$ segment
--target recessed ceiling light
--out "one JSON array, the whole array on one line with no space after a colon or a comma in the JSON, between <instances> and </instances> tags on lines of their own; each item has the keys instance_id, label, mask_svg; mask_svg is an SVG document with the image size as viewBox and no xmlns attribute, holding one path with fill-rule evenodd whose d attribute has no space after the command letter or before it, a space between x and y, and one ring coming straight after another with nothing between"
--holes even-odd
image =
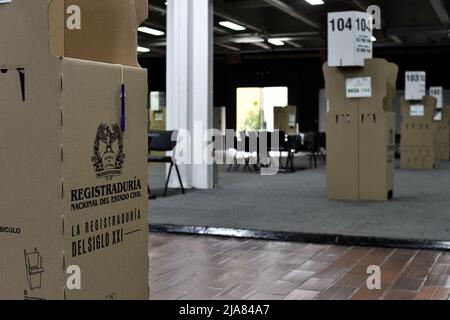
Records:
<instances>
[{"instance_id":1,"label":"recessed ceiling light","mask_svg":"<svg viewBox=\"0 0 450 320\"><path fill-rule=\"evenodd\" d=\"M147 53L151 51L150 49L145 47L140 47L140 45L137 49L137 51L143 53Z\"/></svg>"},{"instance_id":2,"label":"recessed ceiling light","mask_svg":"<svg viewBox=\"0 0 450 320\"><path fill-rule=\"evenodd\" d=\"M322 0L304 0L307 2L312 5L323 5L324 3L324 1Z\"/></svg>"},{"instance_id":3,"label":"recessed ceiling light","mask_svg":"<svg viewBox=\"0 0 450 320\"><path fill-rule=\"evenodd\" d=\"M246 28L242 26L237 24L230 21L222 21L218 24L229 29L236 31L242 31L246 30Z\"/></svg>"},{"instance_id":4,"label":"recessed ceiling light","mask_svg":"<svg viewBox=\"0 0 450 320\"><path fill-rule=\"evenodd\" d=\"M162 31L147 27L139 27L138 30L140 32L156 36L162 36L166 34Z\"/></svg>"},{"instance_id":5,"label":"recessed ceiling light","mask_svg":"<svg viewBox=\"0 0 450 320\"><path fill-rule=\"evenodd\" d=\"M264 42L264 39L256 36L252 36L254 37L239 37L232 40L232 42L237 43L259 43Z\"/></svg>"},{"instance_id":6,"label":"recessed ceiling light","mask_svg":"<svg viewBox=\"0 0 450 320\"><path fill-rule=\"evenodd\" d=\"M268 42L273 45L277 46L281 46L285 45L285 44L282 39L276 38L271 38L273 39L268 39Z\"/></svg>"}]
</instances>

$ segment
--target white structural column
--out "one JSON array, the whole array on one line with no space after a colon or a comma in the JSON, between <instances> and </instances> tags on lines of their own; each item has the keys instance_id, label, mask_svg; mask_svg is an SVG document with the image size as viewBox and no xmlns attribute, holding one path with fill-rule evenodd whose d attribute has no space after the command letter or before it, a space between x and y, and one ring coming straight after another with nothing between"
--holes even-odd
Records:
<instances>
[{"instance_id":1,"label":"white structural column","mask_svg":"<svg viewBox=\"0 0 450 320\"><path fill-rule=\"evenodd\" d=\"M213 187L213 177L212 166L202 161L206 143L204 136L205 131L212 127L212 119L213 107L212 103L213 55L213 7L212 0L167 0L167 129L186 130L191 133L191 144L188 151L191 155L192 162L180 165L181 175L186 188L208 189ZM170 183L170 187L178 187L178 181L174 171Z\"/></svg>"}]
</instances>

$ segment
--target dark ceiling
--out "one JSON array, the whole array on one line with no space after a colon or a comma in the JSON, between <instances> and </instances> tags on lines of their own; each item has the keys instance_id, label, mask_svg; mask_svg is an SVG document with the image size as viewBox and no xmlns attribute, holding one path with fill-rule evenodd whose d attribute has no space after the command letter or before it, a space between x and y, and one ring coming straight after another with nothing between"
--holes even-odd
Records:
<instances>
[{"instance_id":1,"label":"dark ceiling","mask_svg":"<svg viewBox=\"0 0 450 320\"><path fill-rule=\"evenodd\" d=\"M254 52L303 51L326 48L326 21L328 12L354 10L365 10L370 5L377 5L381 8L382 20L382 30L375 30L376 42L375 47L450 46L450 0L324 0L324 5L312 6L304 0L214 0L215 55ZM166 11L165 0L149 0L150 8L149 19L144 23L149 26L164 31L166 30ZM140 33L139 40L141 45L151 48L150 56L165 56L165 36L152 36ZM246 31L233 31L219 25L219 21L230 21L245 27ZM265 42L253 43L236 43L240 37L262 37ZM281 46L274 46L266 41L272 38L283 38L285 45Z\"/></svg>"}]
</instances>

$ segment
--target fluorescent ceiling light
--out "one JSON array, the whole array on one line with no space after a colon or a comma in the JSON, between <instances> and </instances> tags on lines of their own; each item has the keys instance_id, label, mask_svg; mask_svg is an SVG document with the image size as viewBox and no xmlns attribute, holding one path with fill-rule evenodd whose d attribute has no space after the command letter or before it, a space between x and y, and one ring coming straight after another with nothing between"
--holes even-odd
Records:
<instances>
[{"instance_id":1,"label":"fluorescent ceiling light","mask_svg":"<svg viewBox=\"0 0 450 320\"><path fill-rule=\"evenodd\" d=\"M151 51L150 49L145 47L140 47L140 45L137 49L137 51L143 53L147 53Z\"/></svg>"},{"instance_id":2,"label":"fluorescent ceiling light","mask_svg":"<svg viewBox=\"0 0 450 320\"><path fill-rule=\"evenodd\" d=\"M139 27L138 30L140 32L156 36L162 36L166 34L162 31L147 27Z\"/></svg>"},{"instance_id":3,"label":"fluorescent ceiling light","mask_svg":"<svg viewBox=\"0 0 450 320\"><path fill-rule=\"evenodd\" d=\"M255 37L241 37L233 39L232 42L237 43L259 43L264 42L264 39L259 37L253 36Z\"/></svg>"},{"instance_id":4,"label":"fluorescent ceiling light","mask_svg":"<svg viewBox=\"0 0 450 320\"><path fill-rule=\"evenodd\" d=\"M218 24L224 27L228 28L235 31L242 31L246 30L246 28L242 26L232 22L228 21L222 21Z\"/></svg>"},{"instance_id":5,"label":"fluorescent ceiling light","mask_svg":"<svg viewBox=\"0 0 450 320\"><path fill-rule=\"evenodd\" d=\"M377 41L376 37L372 36L371 38L372 42L376 42Z\"/></svg>"},{"instance_id":6,"label":"fluorescent ceiling light","mask_svg":"<svg viewBox=\"0 0 450 320\"><path fill-rule=\"evenodd\" d=\"M307 2L311 5L323 5L324 3L324 1L322 0L304 0Z\"/></svg>"},{"instance_id":7,"label":"fluorescent ceiling light","mask_svg":"<svg viewBox=\"0 0 450 320\"><path fill-rule=\"evenodd\" d=\"M285 42L284 44L283 39L277 38L271 38L273 39L268 39L268 42L273 45L277 46L281 46L285 45Z\"/></svg>"}]
</instances>

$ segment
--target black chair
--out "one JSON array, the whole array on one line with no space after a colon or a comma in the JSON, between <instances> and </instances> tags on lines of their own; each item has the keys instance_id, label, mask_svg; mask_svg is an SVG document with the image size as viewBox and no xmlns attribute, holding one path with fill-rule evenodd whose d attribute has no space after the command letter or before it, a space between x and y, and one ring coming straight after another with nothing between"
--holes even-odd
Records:
<instances>
[{"instance_id":1,"label":"black chair","mask_svg":"<svg viewBox=\"0 0 450 320\"><path fill-rule=\"evenodd\" d=\"M319 133L317 132L307 132L304 137L303 146L304 150L309 152L310 154L309 165L310 169L315 168L317 168L317 160L319 153L320 148L319 147Z\"/></svg>"},{"instance_id":2,"label":"black chair","mask_svg":"<svg viewBox=\"0 0 450 320\"><path fill-rule=\"evenodd\" d=\"M293 172L295 171L294 160L294 154L293 149L290 143L289 139L284 131L279 131L279 157L280 169L289 172ZM284 166L283 168L282 161L282 156L283 152L287 153L286 164L285 168Z\"/></svg>"},{"instance_id":3,"label":"black chair","mask_svg":"<svg viewBox=\"0 0 450 320\"><path fill-rule=\"evenodd\" d=\"M274 151L278 151L278 148L272 148L272 132L266 131L262 131L258 133L258 163L260 167L267 167L271 165L271 161L270 152Z\"/></svg>"},{"instance_id":4,"label":"black chair","mask_svg":"<svg viewBox=\"0 0 450 320\"><path fill-rule=\"evenodd\" d=\"M153 163L170 163L170 167L164 190L164 197L167 197L168 186L170 179L173 167L175 167L177 174L180 186L183 194L185 194L185 190L182 181L178 166L173 160L173 156L166 156L165 154L161 156L151 156L151 151L162 152L173 152L176 146L176 140L177 136L175 131L150 131L149 136L153 138L149 138L149 153L148 162Z\"/></svg>"},{"instance_id":5,"label":"black chair","mask_svg":"<svg viewBox=\"0 0 450 320\"><path fill-rule=\"evenodd\" d=\"M234 171L239 170L241 164L245 165L244 166L244 170L246 169L251 172L252 170L250 166L250 140L247 132L243 131L239 133L239 140L237 136L234 137L234 148L236 151L233 162L228 169L229 173L234 167Z\"/></svg>"},{"instance_id":6,"label":"black chair","mask_svg":"<svg viewBox=\"0 0 450 320\"><path fill-rule=\"evenodd\" d=\"M253 167L253 170L258 171L259 169L260 162L259 151L259 144L260 144L258 132L254 131L248 131L247 133L247 137L248 141L246 144L247 151L249 154L249 165ZM256 153L256 159L254 156Z\"/></svg>"},{"instance_id":7,"label":"black chair","mask_svg":"<svg viewBox=\"0 0 450 320\"><path fill-rule=\"evenodd\" d=\"M326 133L324 132L319 132L318 135L318 141L319 157L321 157L326 164Z\"/></svg>"}]
</instances>

